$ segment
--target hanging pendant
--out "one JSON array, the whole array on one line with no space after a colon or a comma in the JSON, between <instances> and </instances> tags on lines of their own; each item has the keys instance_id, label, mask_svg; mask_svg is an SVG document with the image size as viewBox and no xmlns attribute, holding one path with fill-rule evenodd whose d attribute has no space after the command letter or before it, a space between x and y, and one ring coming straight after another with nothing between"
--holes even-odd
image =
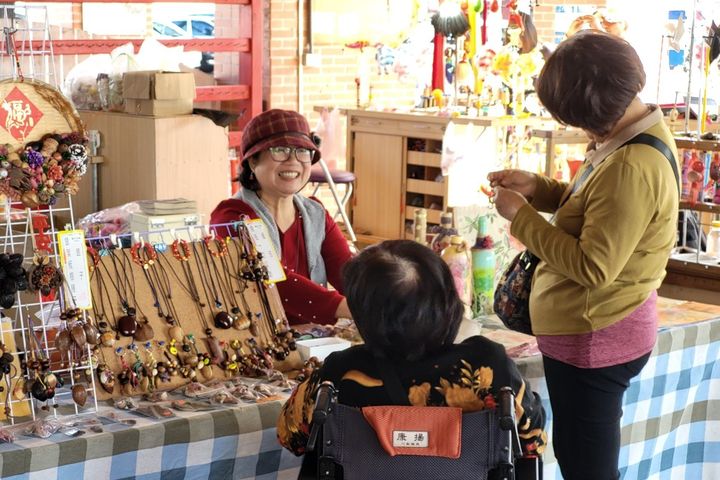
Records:
<instances>
[{"instance_id":1,"label":"hanging pendant","mask_svg":"<svg viewBox=\"0 0 720 480\"><path fill-rule=\"evenodd\" d=\"M96 370L99 382L102 388L108 393L113 395L116 379L114 374L104 363L99 365Z\"/></svg>"},{"instance_id":2,"label":"hanging pendant","mask_svg":"<svg viewBox=\"0 0 720 480\"><path fill-rule=\"evenodd\" d=\"M134 334L134 339L141 342L145 342L152 339L154 336L154 331L149 322L145 321L146 322L141 323Z\"/></svg>"},{"instance_id":3,"label":"hanging pendant","mask_svg":"<svg viewBox=\"0 0 720 480\"><path fill-rule=\"evenodd\" d=\"M26 386L25 380L22 378L18 378L13 389L12 394L13 399L19 401L24 399L26 394L25 388Z\"/></svg>"},{"instance_id":4,"label":"hanging pendant","mask_svg":"<svg viewBox=\"0 0 720 480\"><path fill-rule=\"evenodd\" d=\"M81 323L75 323L71 328L70 333L75 344L78 348L83 349L87 343L87 338L84 327Z\"/></svg>"},{"instance_id":5,"label":"hanging pendant","mask_svg":"<svg viewBox=\"0 0 720 480\"><path fill-rule=\"evenodd\" d=\"M58 377L53 373L48 373L45 377L44 382L48 389L53 389L58 385L59 381Z\"/></svg>"},{"instance_id":6,"label":"hanging pendant","mask_svg":"<svg viewBox=\"0 0 720 480\"><path fill-rule=\"evenodd\" d=\"M250 321L249 329L252 336L255 337L259 336L259 329L258 322L254 319Z\"/></svg>"},{"instance_id":7,"label":"hanging pendant","mask_svg":"<svg viewBox=\"0 0 720 480\"><path fill-rule=\"evenodd\" d=\"M233 321L230 315L226 312L220 312L215 315L214 320L214 324L216 328L224 329L228 329L232 327Z\"/></svg>"},{"instance_id":8,"label":"hanging pendant","mask_svg":"<svg viewBox=\"0 0 720 480\"><path fill-rule=\"evenodd\" d=\"M34 380L30 390L32 396L36 399L40 401L46 401L48 398L46 385L38 378Z\"/></svg>"},{"instance_id":9,"label":"hanging pendant","mask_svg":"<svg viewBox=\"0 0 720 480\"><path fill-rule=\"evenodd\" d=\"M169 336L177 342L182 342L185 336L184 332L180 326L175 325L169 329Z\"/></svg>"},{"instance_id":10,"label":"hanging pendant","mask_svg":"<svg viewBox=\"0 0 720 480\"><path fill-rule=\"evenodd\" d=\"M117 335L112 332L105 332L100 336L100 340L101 344L105 347L113 347L116 341L116 336Z\"/></svg>"},{"instance_id":11,"label":"hanging pendant","mask_svg":"<svg viewBox=\"0 0 720 480\"><path fill-rule=\"evenodd\" d=\"M98 344L100 340L100 334L97 328L93 324L88 321L83 326L85 333L87 343L94 346Z\"/></svg>"},{"instance_id":12,"label":"hanging pendant","mask_svg":"<svg viewBox=\"0 0 720 480\"><path fill-rule=\"evenodd\" d=\"M66 329L62 329L57 335L55 341L55 345L57 349L62 353L60 354L66 353L70 348L72 344L72 338L70 332Z\"/></svg>"},{"instance_id":13,"label":"hanging pendant","mask_svg":"<svg viewBox=\"0 0 720 480\"><path fill-rule=\"evenodd\" d=\"M246 317L242 316L236 316L233 322L233 327L238 330L244 330L249 328L251 324L251 323Z\"/></svg>"},{"instance_id":14,"label":"hanging pendant","mask_svg":"<svg viewBox=\"0 0 720 480\"><path fill-rule=\"evenodd\" d=\"M72 388L72 397L74 401L78 406L82 407L86 404L88 394L86 389L84 385L80 384L75 384Z\"/></svg>"},{"instance_id":15,"label":"hanging pendant","mask_svg":"<svg viewBox=\"0 0 720 480\"><path fill-rule=\"evenodd\" d=\"M211 356L211 362L216 365L220 363L223 358L223 351L219 344L219 341L214 336L210 336L206 338L206 340Z\"/></svg>"},{"instance_id":16,"label":"hanging pendant","mask_svg":"<svg viewBox=\"0 0 720 480\"><path fill-rule=\"evenodd\" d=\"M209 380L213 378L213 370L211 366L209 365L205 365L201 370L201 372L203 376L206 380Z\"/></svg>"},{"instance_id":17,"label":"hanging pendant","mask_svg":"<svg viewBox=\"0 0 720 480\"><path fill-rule=\"evenodd\" d=\"M118 318L118 329L120 334L127 337L133 336L137 330L138 326L137 321L135 316L131 315L126 315Z\"/></svg>"},{"instance_id":18,"label":"hanging pendant","mask_svg":"<svg viewBox=\"0 0 720 480\"><path fill-rule=\"evenodd\" d=\"M140 381L139 386L141 391L145 393L149 391L150 381L148 377L147 376L143 376L143 377Z\"/></svg>"}]
</instances>

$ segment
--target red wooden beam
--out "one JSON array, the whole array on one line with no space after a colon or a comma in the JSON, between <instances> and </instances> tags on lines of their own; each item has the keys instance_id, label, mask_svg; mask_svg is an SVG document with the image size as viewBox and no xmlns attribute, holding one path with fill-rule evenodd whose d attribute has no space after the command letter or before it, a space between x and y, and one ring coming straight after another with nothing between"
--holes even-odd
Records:
<instances>
[{"instance_id":1,"label":"red wooden beam","mask_svg":"<svg viewBox=\"0 0 720 480\"><path fill-rule=\"evenodd\" d=\"M232 131L230 132L229 133L229 146L232 147L240 147L242 139L242 131Z\"/></svg>"},{"instance_id":2,"label":"red wooden beam","mask_svg":"<svg viewBox=\"0 0 720 480\"><path fill-rule=\"evenodd\" d=\"M251 88L247 85L220 85L218 86L204 86L196 87L196 96L195 101L200 102L217 101L246 100L250 98Z\"/></svg>"},{"instance_id":3,"label":"red wooden beam","mask_svg":"<svg viewBox=\"0 0 720 480\"><path fill-rule=\"evenodd\" d=\"M70 40L52 40L52 46L54 55L78 55L108 53L114 49L128 43L133 43L137 52L144 39L82 39ZM187 51L218 52L249 52L251 48L251 41L247 38L214 38L212 39L158 39L160 43L168 47L181 46ZM45 51L49 49L49 41L32 41L32 51L28 42L19 42L16 46L18 53L28 55L32 52Z\"/></svg>"},{"instance_id":4,"label":"red wooden beam","mask_svg":"<svg viewBox=\"0 0 720 480\"><path fill-rule=\"evenodd\" d=\"M252 0L123 0L122 3L204 3L227 4L249 5ZM25 0L24 3L68 3L67 0ZM114 0L84 0L81 2L71 2L74 3L119 3Z\"/></svg>"}]
</instances>

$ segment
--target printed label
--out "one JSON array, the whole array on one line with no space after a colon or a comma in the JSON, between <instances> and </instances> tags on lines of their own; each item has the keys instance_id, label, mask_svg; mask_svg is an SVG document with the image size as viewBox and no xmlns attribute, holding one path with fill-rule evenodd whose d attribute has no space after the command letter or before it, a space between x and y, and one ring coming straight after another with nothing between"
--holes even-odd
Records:
<instances>
[{"instance_id":1,"label":"printed label","mask_svg":"<svg viewBox=\"0 0 720 480\"><path fill-rule=\"evenodd\" d=\"M88 262L85 243L85 236L83 230L59 231L58 236L59 251L61 267L71 296L71 300L77 308L84 309L92 309Z\"/></svg>"},{"instance_id":2,"label":"printed label","mask_svg":"<svg viewBox=\"0 0 720 480\"><path fill-rule=\"evenodd\" d=\"M262 260L268 271L269 279L269 283L275 283L286 280L285 272L284 272L280 258L274 247L265 223L260 219L254 219L245 222L247 226L248 230L258 252L262 254Z\"/></svg>"},{"instance_id":3,"label":"printed label","mask_svg":"<svg viewBox=\"0 0 720 480\"><path fill-rule=\"evenodd\" d=\"M393 431L393 447L412 448L428 448L428 432L424 431Z\"/></svg>"}]
</instances>

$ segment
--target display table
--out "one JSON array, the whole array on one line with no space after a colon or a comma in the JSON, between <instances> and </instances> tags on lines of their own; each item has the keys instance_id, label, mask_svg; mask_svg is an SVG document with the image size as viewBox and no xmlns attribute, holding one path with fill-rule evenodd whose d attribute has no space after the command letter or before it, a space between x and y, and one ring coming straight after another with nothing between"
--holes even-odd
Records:
<instances>
[{"instance_id":1,"label":"display table","mask_svg":"<svg viewBox=\"0 0 720 480\"><path fill-rule=\"evenodd\" d=\"M657 342L648 363L639 376L632 380L623 402L622 439L619 463L622 479L720 479L720 364L720 308L691 302L680 302L661 299L658 306L661 319ZM552 412L550 407L541 356L536 354L516 359L520 369L535 391L541 395L547 414L547 429L550 442L544 458L544 476L546 480L562 479L552 449ZM502 329L497 323L491 322L483 328L483 334L505 344L510 349L532 354L534 339ZM522 346L523 336L528 343Z\"/></svg>"},{"instance_id":2,"label":"display table","mask_svg":"<svg viewBox=\"0 0 720 480\"><path fill-rule=\"evenodd\" d=\"M19 436L14 444L0 444L0 478L5 480L36 479L48 480L115 479L254 479L295 479L299 470L300 459L280 447L277 441L275 426L284 399L199 413L175 412L177 417L166 420L154 420L109 408L103 408L100 413L113 411L123 417L138 420L132 428L119 423L104 425L102 433L92 433L88 429L84 435L72 438L58 432L47 439Z\"/></svg>"}]
</instances>

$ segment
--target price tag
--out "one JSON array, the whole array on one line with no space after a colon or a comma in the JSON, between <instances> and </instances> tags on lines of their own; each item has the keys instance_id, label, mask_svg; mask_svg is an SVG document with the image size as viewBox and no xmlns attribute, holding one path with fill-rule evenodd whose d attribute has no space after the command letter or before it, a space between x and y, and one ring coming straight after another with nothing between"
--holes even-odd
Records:
<instances>
[{"instance_id":1,"label":"price tag","mask_svg":"<svg viewBox=\"0 0 720 480\"><path fill-rule=\"evenodd\" d=\"M258 252L262 254L262 260L268 271L270 283L275 283L286 280L286 276L279 256L275 249L266 226L264 222L260 219L255 219L244 222L247 226L248 230Z\"/></svg>"},{"instance_id":2,"label":"price tag","mask_svg":"<svg viewBox=\"0 0 720 480\"><path fill-rule=\"evenodd\" d=\"M62 269L68 288L76 307L83 309L91 309L92 307L88 261L86 253L85 236L83 230L71 230L57 233L59 247L60 261Z\"/></svg>"}]
</instances>

